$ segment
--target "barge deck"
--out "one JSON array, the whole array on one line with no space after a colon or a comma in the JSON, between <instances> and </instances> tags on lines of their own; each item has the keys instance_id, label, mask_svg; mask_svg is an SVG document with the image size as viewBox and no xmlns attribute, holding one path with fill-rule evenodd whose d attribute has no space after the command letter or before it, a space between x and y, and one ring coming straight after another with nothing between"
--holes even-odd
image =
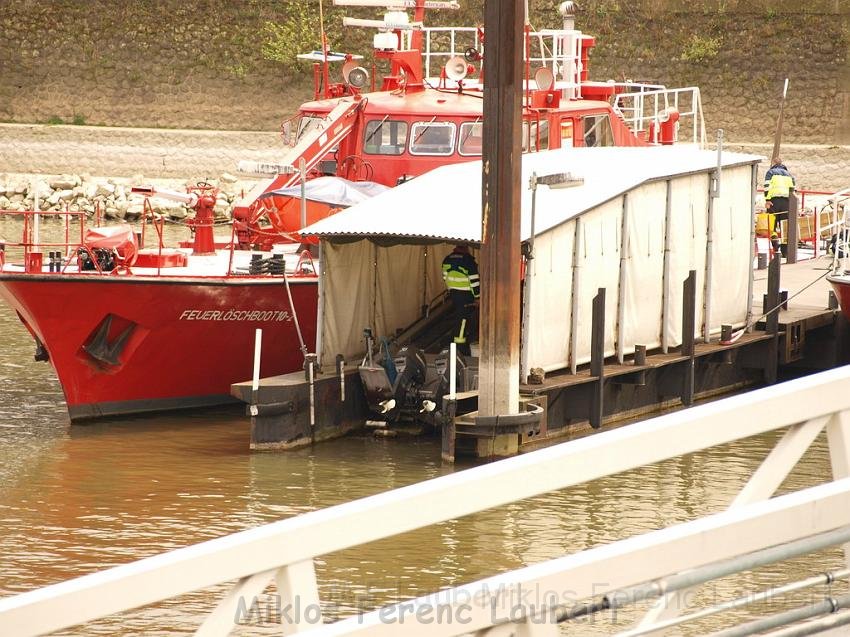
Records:
<instances>
[{"instance_id":1,"label":"barge deck","mask_svg":"<svg viewBox=\"0 0 850 637\"><path fill-rule=\"evenodd\" d=\"M845 364L850 358L850 334L847 323L833 301L824 275L829 268L825 258L781 265L781 291L779 280L780 266L775 261L769 270L756 270L754 280L754 326L732 343L690 341L668 352L639 350L621 364L614 358L607 359L599 369L592 363L578 367L575 374L563 373L545 376L539 384L520 384L521 402L542 408L541 418L484 427L476 419L477 391L461 392L443 411L443 457L450 462L457 456L492 457L509 455L550 443L584 435L590 430L689 405L711 397ZM300 372L261 379L255 394L250 381L233 385L232 395L257 408L252 418L251 449L260 451L297 448L363 428L369 415L356 365L339 366L335 375L315 375L312 412L308 374ZM784 292L788 295L787 305L774 313L776 324L757 315L771 308L767 298L773 293L780 301ZM776 271L775 290L769 290L770 271Z\"/></svg>"}]
</instances>

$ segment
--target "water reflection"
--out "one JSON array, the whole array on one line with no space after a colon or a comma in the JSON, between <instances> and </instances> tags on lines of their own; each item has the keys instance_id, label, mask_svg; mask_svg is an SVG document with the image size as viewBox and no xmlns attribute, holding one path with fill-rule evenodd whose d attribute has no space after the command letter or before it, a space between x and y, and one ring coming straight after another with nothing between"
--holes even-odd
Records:
<instances>
[{"instance_id":1,"label":"water reflection","mask_svg":"<svg viewBox=\"0 0 850 637\"><path fill-rule=\"evenodd\" d=\"M1 307L0 324L0 594L8 595L272 521L445 474L450 469L441 464L436 440L350 438L287 454L251 454L248 450L248 424L238 408L218 409L152 417L114 418L92 425L70 427L59 388L49 365L32 361L33 343L12 312ZM326 615L334 617L467 582L721 510L729 503L778 438L771 434L644 468L319 558L317 570ZM191 631L224 590L219 587L66 631L68 635L165 635ZM840 566L841 552L833 550L714 583L694 598L703 605ZM826 446L822 437L782 488L786 490L816 484L830 474ZM612 626L610 614L564 628L577 635L601 635ZM271 623L241 627L237 634L275 634L279 629ZM726 614L683 634L701 634L728 619ZM615 614L619 623L635 619L638 611L632 607ZM268 617L274 618L273 588L263 599ZM734 615L745 618L756 609L742 609ZM811 594L803 592L790 600L799 603Z\"/></svg>"}]
</instances>

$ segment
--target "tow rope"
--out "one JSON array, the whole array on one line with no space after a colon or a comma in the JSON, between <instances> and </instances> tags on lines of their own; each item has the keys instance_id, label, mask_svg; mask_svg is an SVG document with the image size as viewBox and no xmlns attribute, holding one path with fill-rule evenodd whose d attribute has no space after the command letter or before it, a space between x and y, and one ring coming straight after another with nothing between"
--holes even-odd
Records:
<instances>
[{"instance_id":1,"label":"tow rope","mask_svg":"<svg viewBox=\"0 0 850 637\"><path fill-rule=\"evenodd\" d=\"M306 363L308 352L303 337L296 311L293 301L290 286L285 267L282 272L288 299L292 314L300 346L300 350Z\"/></svg>"}]
</instances>

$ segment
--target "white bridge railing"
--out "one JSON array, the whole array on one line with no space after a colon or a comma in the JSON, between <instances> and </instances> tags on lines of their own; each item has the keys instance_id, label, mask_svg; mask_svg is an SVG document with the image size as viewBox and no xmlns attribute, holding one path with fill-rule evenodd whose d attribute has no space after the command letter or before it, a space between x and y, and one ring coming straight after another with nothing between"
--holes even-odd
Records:
<instances>
[{"instance_id":1,"label":"white bridge railing","mask_svg":"<svg viewBox=\"0 0 850 637\"><path fill-rule=\"evenodd\" d=\"M198 635L229 635L240 615L274 579L283 601L307 610L295 618L283 617L282 634L339 635L455 635L479 631L476 635L558 635L558 621L569 619L560 599L544 597L530 605L517 604L504 591L569 591L573 600L603 595L610 601L680 591L723 574L850 541L850 366L663 416L625 427L285 520L0 600L0 634L20 636L42 634L237 579L212 613L199 621ZM323 624L313 558L333 552L646 465L781 428L788 429L725 512L545 562L329 624ZM779 497L770 498L812 442L825 428L828 440L834 481ZM678 609L665 597L631 634L644 634L662 625ZM846 611L827 617L835 625L850 618ZM829 609L845 607L847 595L835 598Z\"/></svg>"}]
</instances>

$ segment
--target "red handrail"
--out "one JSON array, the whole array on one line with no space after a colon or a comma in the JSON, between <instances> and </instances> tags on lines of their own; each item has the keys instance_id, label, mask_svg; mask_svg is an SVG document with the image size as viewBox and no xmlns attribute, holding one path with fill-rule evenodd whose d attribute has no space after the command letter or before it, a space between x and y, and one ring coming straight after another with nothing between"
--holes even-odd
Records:
<instances>
[{"instance_id":1,"label":"red handrail","mask_svg":"<svg viewBox=\"0 0 850 637\"><path fill-rule=\"evenodd\" d=\"M105 274L90 248L85 245L85 238L87 215L86 211L32 211L0 210L0 217L7 216L21 218L23 222L21 241L3 241L4 247L22 248L24 263L28 263L28 257L35 247L62 248L68 261L61 266L60 272L65 273L74 260L70 257L78 256L80 250L84 249L94 263L95 272ZM32 236L33 228L33 217L37 214L47 217L61 216L64 221L64 241L46 241L39 239L37 244ZM141 244L144 246L148 222L152 223L157 235L157 246L158 254L156 274L161 275L164 247L164 228L165 218L153 212L150 202L146 199L143 204L141 236ZM232 223L230 240L226 247L230 252L226 271L215 276L236 277L244 276L234 272L234 252L236 248L236 226ZM70 240L71 231L70 224L75 218L79 226L79 243L72 244ZM300 255L298 269L310 265L315 273L311 255L306 251ZM270 237L288 237L284 234L272 229L262 230L257 229L255 234ZM8 254L4 252L3 263L8 262ZM95 219L99 219L99 206L95 212ZM224 248L220 243L217 247Z\"/></svg>"}]
</instances>

